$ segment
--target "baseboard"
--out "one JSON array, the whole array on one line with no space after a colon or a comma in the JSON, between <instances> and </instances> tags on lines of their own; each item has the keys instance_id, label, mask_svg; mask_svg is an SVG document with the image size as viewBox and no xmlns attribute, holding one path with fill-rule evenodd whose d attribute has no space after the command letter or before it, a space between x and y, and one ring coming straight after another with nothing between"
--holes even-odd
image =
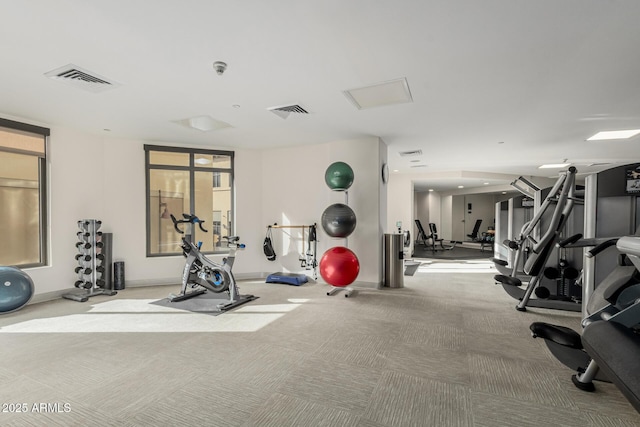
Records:
<instances>
[{"instance_id":1,"label":"baseboard","mask_svg":"<svg viewBox=\"0 0 640 427\"><path fill-rule=\"evenodd\" d=\"M174 277L170 278L155 279L127 280L125 283L125 288L132 288L158 286L180 286L180 280ZM65 294L78 292L78 288L69 288L48 292L35 294L27 304L28 305L35 304L60 299ZM238 281L245 280L261 280L266 278L269 273L259 272L255 272L253 273L242 273L234 275Z\"/></svg>"},{"instance_id":2,"label":"baseboard","mask_svg":"<svg viewBox=\"0 0 640 427\"><path fill-rule=\"evenodd\" d=\"M156 279L128 280L125 283L125 288L133 288L157 286L180 286L179 280L174 277L170 278ZM35 304L55 300L61 298L65 294L79 291L75 288L66 289L43 293L34 295L27 305ZM250 272L248 273L238 273L233 276L239 281L264 280L271 272ZM358 288L375 289L383 289L382 282L357 281L350 285Z\"/></svg>"},{"instance_id":3,"label":"baseboard","mask_svg":"<svg viewBox=\"0 0 640 427\"><path fill-rule=\"evenodd\" d=\"M43 293L34 295L28 303L27 305L35 304L54 300L62 298L62 295L78 290L75 288L69 288L67 289L61 290Z\"/></svg>"}]
</instances>

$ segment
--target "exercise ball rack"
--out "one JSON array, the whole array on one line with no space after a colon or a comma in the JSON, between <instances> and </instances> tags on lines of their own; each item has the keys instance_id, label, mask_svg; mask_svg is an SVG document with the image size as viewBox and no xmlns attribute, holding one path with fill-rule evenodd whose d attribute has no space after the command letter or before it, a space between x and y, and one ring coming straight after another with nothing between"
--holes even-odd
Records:
<instances>
[{"instance_id":1,"label":"exercise ball rack","mask_svg":"<svg viewBox=\"0 0 640 427\"><path fill-rule=\"evenodd\" d=\"M351 167L345 162L338 161L331 164L325 172L325 182L331 191L344 194L344 202L338 205L344 205L351 214L355 214L349 206L349 189L355 181L355 176ZM358 277L360 267L357 257L348 247L348 237L352 234L356 227L355 218L353 218L354 224L347 230L332 236L332 231L326 228L323 220L322 224L323 228L329 237L336 239L344 239L344 244L343 249L355 258L357 269L347 283L339 286L329 283L329 281L323 274L323 260L326 261L330 252L340 248L335 246L327 250L321 259L320 264L320 270L324 280L332 287L325 295L332 296L342 291L345 297L349 297L354 295L354 288L349 285Z\"/></svg>"}]
</instances>

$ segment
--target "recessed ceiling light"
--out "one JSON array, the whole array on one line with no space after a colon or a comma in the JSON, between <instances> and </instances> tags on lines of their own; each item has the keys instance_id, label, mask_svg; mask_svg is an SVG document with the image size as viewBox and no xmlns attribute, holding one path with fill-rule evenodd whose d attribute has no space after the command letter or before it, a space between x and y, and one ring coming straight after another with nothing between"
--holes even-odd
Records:
<instances>
[{"instance_id":1,"label":"recessed ceiling light","mask_svg":"<svg viewBox=\"0 0 640 427\"><path fill-rule=\"evenodd\" d=\"M372 85L343 91L348 100L358 109L364 109L377 107L381 106L413 102L413 101L406 78L401 78L395 80L377 83Z\"/></svg>"},{"instance_id":2,"label":"recessed ceiling light","mask_svg":"<svg viewBox=\"0 0 640 427\"><path fill-rule=\"evenodd\" d=\"M547 169L560 168L564 168L572 164L570 163L564 163L560 164L545 164L538 167L541 169Z\"/></svg>"},{"instance_id":3,"label":"recessed ceiling light","mask_svg":"<svg viewBox=\"0 0 640 427\"><path fill-rule=\"evenodd\" d=\"M623 139L627 139L632 137L640 133L640 129L635 129L633 130L604 131L599 132L587 139L589 141L602 140Z\"/></svg>"},{"instance_id":4,"label":"recessed ceiling light","mask_svg":"<svg viewBox=\"0 0 640 427\"><path fill-rule=\"evenodd\" d=\"M400 171L396 169L394 170L392 171L394 172L398 172Z\"/></svg>"},{"instance_id":5,"label":"recessed ceiling light","mask_svg":"<svg viewBox=\"0 0 640 427\"><path fill-rule=\"evenodd\" d=\"M489 182L484 182L483 185L489 185Z\"/></svg>"},{"instance_id":6,"label":"recessed ceiling light","mask_svg":"<svg viewBox=\"0 0 640 427\"><path fill-rule=\"evenodd\" d=\"M465 187L463 185L459 185L458 188L461 189Z\"/></svg>"},{"instance_id":7,"label":"recessed ceiling light","mask_svg":"<svg viewBox=\"0 0 640 427\"><path fill-rule=\"evenodd\" d=\"M430 189L427 191L432 192L434 191L434 189Z\"/></svg>"},{"instance_id":8,"label":"recessed ceiling light","mask_svg":"<svg viewBox=\"0 0 640 427\"><path fill-rule=\"evenodd\" d=\"M502 194L507 194L507 192L505 191L503 191Z\"/></svg>"}]
</instances>

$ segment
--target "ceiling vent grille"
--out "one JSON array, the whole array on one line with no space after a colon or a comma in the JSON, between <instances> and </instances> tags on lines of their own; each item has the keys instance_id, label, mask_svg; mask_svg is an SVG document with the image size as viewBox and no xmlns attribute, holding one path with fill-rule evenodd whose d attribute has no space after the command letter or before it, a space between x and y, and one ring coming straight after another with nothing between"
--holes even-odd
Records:
<instances>
[{"instance_id":1,"label":"ceiling vent grille","mask_svg":"<svg viewBox=\"0 0 640 427\"><path fill-rule=\"evenodd\" d=\"M289 105L279 106L267 108L270 111L283 119L287 119L291 113L301 114L308 115L309 111L302 106L298 104L293 104Z\"/></svg>"},{"instance_id":2,"label":"ceiling vent grille","mask_svg":"<svg viewBox=\"0 0 640 427\"><path fill-rule=\"evenodd\" d=\"M410 165L411 168L423 168L428 166L426 165L423 164L419 165Z\"/></svg>"},{"instance_id":3,"label":"ceiling vent grille","mask_svg":"<svg viewBox=\"0 0 640 427\"><path fill-rule=\"evenodd\" d=\"M45 73L46 76L54 80L61 81L72 85L87 91L95 93L102 92L120 86L120 84L114 81L108 79L97 74L72 64L67 65Z\"/></svg>"},{"instance_id":4,"label":"ceiling vent grille","mask_svg":"<svg viewBox=\"0 0 640 427\"><path fill-rule=\"evenodd\" d=\"M399 155L402 157L422 156L422 150L418 149L417 150L413 150L409 151L399 152Z\"/></svg>"}]
</instances>

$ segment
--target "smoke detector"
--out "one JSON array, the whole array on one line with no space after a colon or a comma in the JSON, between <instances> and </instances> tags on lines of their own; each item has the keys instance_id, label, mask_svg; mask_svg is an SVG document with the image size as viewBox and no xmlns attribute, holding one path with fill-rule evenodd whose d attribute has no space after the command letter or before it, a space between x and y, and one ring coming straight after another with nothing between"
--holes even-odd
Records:
<instances>
[{"instance_id":1,"label":"smoke detector","mask_svg":"<svg viewBox=\"0 0 640 427\"><path fill-rule=\"evenodd\" d=\"M213 63L213 67L216 72L218 75L222 75L226 70L227 69L227 65L225 62L219 61L217 61Z\"/></svg>"}]
</instances>

